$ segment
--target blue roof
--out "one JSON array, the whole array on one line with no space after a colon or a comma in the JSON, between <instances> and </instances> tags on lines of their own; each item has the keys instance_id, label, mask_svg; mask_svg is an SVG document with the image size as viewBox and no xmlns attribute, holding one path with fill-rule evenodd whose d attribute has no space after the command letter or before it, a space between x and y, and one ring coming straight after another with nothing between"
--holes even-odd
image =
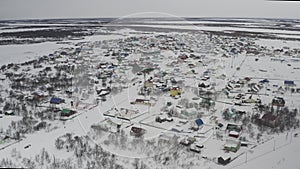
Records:
<instances>
[{"instance_id":1,"label":"blue roof","mask_svg":"<svg viewBox=\"0 0 300 169\"><path fill-rule=\"evenodd\" d=\"M202 120L203 119L198 118L200 119L195 120L196 124L199 126L203 125L204 124Z\"/></svg>"},{"instance_id":2,"label":"blue roof","mask_svg":"<svg viewBox=\"0 0 300 169\"><path fill-rule=\"evenodd\" d=\"M57 98L53 97L52 99L51 97L50 103L57 104L61 103L62 101L62 99L61 98Z\"/></svg>"},{"instance_id":3,"label":"blue roof","mask_svg":"<svg viewBox=\"0 0 300 169\"><path fill-rule=\"evenodd\" d=\"M263 79L265 80L261 80L260 83L269 83L269 80L267 79Z\"/></svg>"},{"instance_id":4,"label":"blue roof","mask_svg":"<svg viewBox=\"0 0 300 169\"><path fill-rule=\"evenodd\" d=\"M290 85L294 84L294 81L289 80L285 80L284 83L285 84L290 84Z\"/></svg>"},{"instance_id":5,"label":"blue roof","mask_svg":"<svg viewBox=\"0 0 300 169\"><path fill-rule=\"evenodd\" d=\"M106 68L111 69L115 68L114 67L113 65L110 65Z\"/></svg>"}]
</instances>

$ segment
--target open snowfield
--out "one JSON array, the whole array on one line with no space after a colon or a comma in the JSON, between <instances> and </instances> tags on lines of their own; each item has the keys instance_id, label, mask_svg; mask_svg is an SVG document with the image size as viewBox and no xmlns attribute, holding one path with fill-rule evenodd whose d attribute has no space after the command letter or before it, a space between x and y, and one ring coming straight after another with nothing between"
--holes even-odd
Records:
<instances>
[{"instance_id":1,"label":"open snowfield","mask_svg":"<svg viewBox=\"0 0 300 169\"><path fill-rule=\"evenodd\" d=\"M38 44L34 44L14 45L8 45L10 46L2 45L0 46L1 56L1 65L12 63L20 63L39 58L40 57L46 55L48 55L54 51L59 49L60 48L67 47L70 45L63 45L57 44L54 42L46 42L44 43Z\"/></svg>"}]
</instances>

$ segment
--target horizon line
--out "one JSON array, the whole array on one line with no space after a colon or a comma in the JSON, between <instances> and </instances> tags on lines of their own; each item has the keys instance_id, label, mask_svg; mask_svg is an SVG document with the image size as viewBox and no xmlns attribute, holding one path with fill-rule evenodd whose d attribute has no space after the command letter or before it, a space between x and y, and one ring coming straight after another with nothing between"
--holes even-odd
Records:
<instances>
[{"instance_id":1,"label":"horizon line","mask_svg":"<svg viewBox=\"0 0 300 169\"><path fill-rule=\"evenodd\" d=\"M209 16L186 16L182 17L170 16L161 16L133 17L125 17L119 16L121 17L70 17L54 18L56 17L50 18L36 18L18 19L0 19L0 22L7 21L34 21L57 20L88 20L107 19L116 19L120 18L125 19L164 19L162 18L169 19L177 18L188 19L243 19L247 20L251 19L268 20L299 20L300 22L300 18L294 19L296 18L292 18L270 17L235 17Z\"/></svg>"}]
</instances>

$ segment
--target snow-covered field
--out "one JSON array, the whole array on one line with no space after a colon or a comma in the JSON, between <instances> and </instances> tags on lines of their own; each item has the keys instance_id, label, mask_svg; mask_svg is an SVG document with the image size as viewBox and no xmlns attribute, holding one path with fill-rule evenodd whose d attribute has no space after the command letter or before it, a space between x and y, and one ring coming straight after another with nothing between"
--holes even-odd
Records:
<instances>
[{"instance_id":1,"label":"snow-covered field","mask_svg":"<svg viewBox=\"0 0 300 169\"><path fill-rule=\"evenodd\" d=\"M0 92L2 97L0 105L0 166L16 167L55 168L70 166L74 168L93 168L92 161L99 160L95 167L117 168L117 164L124 168L207 168L300 168L297 158L300 154L299 135L299 112L289 118L280 114L284 107L274 106L273 99L277 97L283 97L289 114L300 107L300 55L299 42L300 30L294 30L296 22L291 23L291 28L272 30L267 26L279 24L275 21L250 19L246 22L226 22L227 26L217 26L223 21L159 21L154 20L127 24L118 20L97 29L88 28L94 34L78 38L67 37L61 41L44 40L38 43L0 45L0 65L8 65L1 68ZM276 124L286 124L281 120L291 120L291 126L266 127L257 122L256 115L262 116L268 111L267 106L272 108L277 119ZM228 35L225 31L235 31L261 33L290 39L255 38L242 33L238 36ZM247 143L247 147L241 145L235 153L224 149L228 139ZM229 135L230 131L226 126L231 124L242 127L237 137ZM218 157L231 157L231 162L224 166L218 163ZM240 110L242 115L233 115L226 119L223 112ZM36 26L61 26L65 24L55 23L40 23ZM25 29L2 29L1 32L17 32ZM75 111L71 116L63 117L62 112ZM48 125L39 130L36 125L43 122ZM192 145L183 145L186 139L192 139ZM17 26L35 26L31 23L21 23ZM196 144L202 144L202 148L191 149ZM55 103L57 98L62 98L64 103ZM31 64L21 64L32 60L38 60ZM196 24L216 24L213 26L205 26ZM68 26L77 25L70 20ZM44 157L44 150L51 157ZM28 28L30 32L39 28ZM202 124L198 124L197 119L201 119ZM87 21L86 26L94 25ZM216 35L208 31L217 31ZM266 109L260 111L260 105ZM68 77L73 82L69 85ZM173 32L165 32L169 28ZM268 82L261 82L266 78ZM104 159L108 162L99 162ZM99 154L97 145L101 150Z\"/></svg>"},{"instance_id":2,"label":"snow-covered field","mask_svg":"<svg viewBox=\"0 0 300 169\"><path fill-rule=\"evenodd\" d=\"M46 55L48 55L54 51L64 47L68 47L70 45L65 45L57 44L54 42L44 42L46 43L34 44L10 45L8 46L4 45L0 46L1 56L1 65L12 63L20 63L39 58L40 57Z\"/></svg>"}]
</instances>

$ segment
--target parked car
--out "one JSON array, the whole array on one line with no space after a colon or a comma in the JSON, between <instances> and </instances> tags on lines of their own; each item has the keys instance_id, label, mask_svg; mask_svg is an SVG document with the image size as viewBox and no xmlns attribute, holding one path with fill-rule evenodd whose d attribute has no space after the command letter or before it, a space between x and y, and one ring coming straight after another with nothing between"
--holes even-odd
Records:
<instances>
[{"instance_id":1,"label":"parked car","mask_svg":"<svg viewBox=\"0 0 300 169\"><path fill-rule=\"evenodd\" d=\"M26 149L30 147L32 145L30 144L27 145L23 148Z\"/></svg>"}]
</instances>

